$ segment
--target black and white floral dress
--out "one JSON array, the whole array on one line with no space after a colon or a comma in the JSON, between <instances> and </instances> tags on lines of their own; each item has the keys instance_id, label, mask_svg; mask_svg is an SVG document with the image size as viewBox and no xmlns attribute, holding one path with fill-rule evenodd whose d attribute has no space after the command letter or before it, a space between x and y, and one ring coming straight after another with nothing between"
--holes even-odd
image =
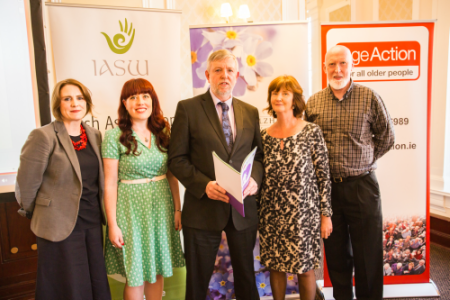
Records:
<instances>
[{"instance_id":1,"label":"black and white floral dress","mask_svg":"<svg viewBox=\"0 0 450 300\"><path fill-rule=\"evenodd\" d=\"M264 161L265 175L259 199L259 223L261 263L270 269L295 274L300 274L319 267L321 257L320 236L321 214L325 216L331 216L331 186L327 148L320 128L312 123L308 123L301 131L293 136L281 139L269 136L265 129L261 132L264 151ZM280 149L282 140L284 144L284 149Z\"/></svg>"}]
</instances>

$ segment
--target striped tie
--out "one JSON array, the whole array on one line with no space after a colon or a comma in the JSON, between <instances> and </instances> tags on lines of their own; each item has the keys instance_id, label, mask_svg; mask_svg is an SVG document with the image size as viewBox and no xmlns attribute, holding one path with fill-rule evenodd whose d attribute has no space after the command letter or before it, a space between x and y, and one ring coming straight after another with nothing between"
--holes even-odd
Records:
<instances>
[{"instance_id":1,"label":"striped tie","mask_svg":"<svg viewBox=\"0 0 450 300\"><path fill-rule=\"evenodd\" d=\"M226 141L228 148L228 152L232 153L231 152L233 145L233 134L228 114L229 108L227 104L220 101L219 105L221 105L222 109L222 126Z\"/></svg>"}]
</instances>

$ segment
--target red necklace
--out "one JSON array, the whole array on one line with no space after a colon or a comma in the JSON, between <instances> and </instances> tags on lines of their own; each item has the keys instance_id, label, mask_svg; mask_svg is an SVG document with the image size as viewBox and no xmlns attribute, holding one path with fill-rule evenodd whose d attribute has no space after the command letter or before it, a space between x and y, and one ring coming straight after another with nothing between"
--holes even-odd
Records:
<instances>
[{"instance_id":1,"label":"red necklace","mask_svg":"<svg viewBox=\"0 0 450 300\"><path fill-rule=\"evenodd\" d=\"M87 138L85 130L81 124L80 126L81 133L80 137L80 141L76 142L75 142L72 140L71 139L74 148L77 152L78 151L85 149L87 145Z\"/></svg>"}]
</instances>

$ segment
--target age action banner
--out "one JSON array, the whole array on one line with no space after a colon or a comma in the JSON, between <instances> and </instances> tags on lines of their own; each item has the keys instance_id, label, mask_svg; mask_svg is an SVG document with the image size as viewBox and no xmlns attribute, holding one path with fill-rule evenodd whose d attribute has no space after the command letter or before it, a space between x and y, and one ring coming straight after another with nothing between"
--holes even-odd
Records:
<instances>
[{"instance_id":1,"label":"age action banner","mask_svg":"<svg viewBox=\"0 0 450 300\"><path fill-rule=\"evenodd\" d=\"M429 275L429 141L431 93L431 70L434 22L412 22L410 23L384 23L341 25L333 24L321 26L322 42L322 63L328 49L336 45L343 45L349 48L352 54L354 68L351 74L354 81L373 89L381 96L393 120L395 127L395 143L387 154L378 161L377 175L381 192L383 216L384 284L415 283L429 283ZM331 283L325 267L324 286L330 287ZM322 74L322 88L327 87L327 76Z\"/></svg>"},{"instance_id":2,"label":"age action banner","mask_svg":"<svg viewBox=\"0 0 450 300\"><path fill-rule=\"evenodd\" d=\"M50 30L50 36L53 50L56 81L71 78L78 80L88 87L92 93L94 107L93 116L87 116L84 121L89 125L98 129L103 133L117 126L117 112L121 90L124 83L131 78L144 78L151 82L155 89L161 104L164 115L171 124L180 95L180 33L181 11L118 7L114 7L45 3L48 10Z\"/></svg>"},{"instance_id":3,"label":"age action banner","mask_svg":"<svg viewBox=\"0 0 450 300\"><path fill-rule=\"evenodd\" d=\"M295 77L303 89L305 100L311 95L309 68L308 26L307 22L285 22L281 23L233 25L190 26L191 57L193 85L193 95L204 94L210 87L205 75L207 58L214 50L226 49L233 53L237 58L239 66L239 77L233 90L232 95L258 108L259 112L261 129L268 127L275 121L263 110L267 107L268 87L272 80L281 75L291 75ZM210 281L207 300L224 299L234 299L234 279L229 250L225 234L223 234L215 264L214 273ZM272 299L272 293L268 269L260 263L259 237L253 252L254 268L258 292L262 299ZM287 292L286 299L298 299L298 285L297 274L287 274Z\"/></svg>"}]
</instances>

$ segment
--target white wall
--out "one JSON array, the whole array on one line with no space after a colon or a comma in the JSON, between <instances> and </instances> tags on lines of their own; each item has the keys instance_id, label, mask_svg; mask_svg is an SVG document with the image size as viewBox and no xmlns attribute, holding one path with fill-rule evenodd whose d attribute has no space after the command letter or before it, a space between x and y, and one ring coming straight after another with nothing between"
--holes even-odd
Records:
<instances>
[{"instance_id":1,"label":"white wall","mask_svg":"<svg viewBox=\"0 0 450 300\"><path fill-rule=\"evenodd\" d=\"M46 2L57 2L61 3L82 4L96 5L113 6L118 6L137 7L142 7L143 1L141 0L62 0L52 1L46 0Z\"/></svg>"},{"instance_id":2,"label":"white wall","mask_svg":"<svg viewBox=\"0 0 450 300\"><path fill-rule=\"evenodd\" d=\"M431 11L424 9L423 15L427 15L431 12L431 18L437 19L435 33L434 44L432 96L431 123L431 147L430 151L431 165L431 212L444 216L450 217L450 131L450 120L446 116L450 116L449 95L449 90L448 85L450 78L448 75L449 69L449 45L450 19L447 14L450 10L450 1L444 0L433 0L432 3Z\"/></svg>"}]
</instances>

